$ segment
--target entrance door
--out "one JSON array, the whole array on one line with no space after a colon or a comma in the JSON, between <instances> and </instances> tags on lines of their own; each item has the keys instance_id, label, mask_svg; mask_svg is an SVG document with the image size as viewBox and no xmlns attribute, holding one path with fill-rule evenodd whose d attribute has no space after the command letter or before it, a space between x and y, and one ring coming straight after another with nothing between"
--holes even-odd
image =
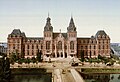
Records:
<instances>
[{"instance_id":1,"label":"entrance door","mask_svg":"<svg viewBox=\"0 0 120 82\"><path fill-rule=\"evenodd\" d=\"M61 51L61 57L63 57L63 53Z\"/></svg>"},{"instance_id":2,"label":"entrance door","mask_svg":"<svg viewBox=\"0 0 120 82\"><path fill-rule=\"evenodd\" d=\"M65 53L65 58L67 58L67 53Z\"/></svg>"},{"instance_id":3,"label":"entrance door","mask_svg":"<svg viewBox=\"0 0 120 82\"><path fill-rule=\"evenodd\" d=\"M59 53L57 53L57 57L59 57Z\"/></svg>"}]
</instances>

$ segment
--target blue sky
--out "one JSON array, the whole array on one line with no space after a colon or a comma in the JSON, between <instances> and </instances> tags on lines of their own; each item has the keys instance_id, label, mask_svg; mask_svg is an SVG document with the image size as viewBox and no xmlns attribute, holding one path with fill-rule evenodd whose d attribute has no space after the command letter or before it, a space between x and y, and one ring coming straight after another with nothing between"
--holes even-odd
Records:
<instances>
[{"instance_id":1,"label":"blue sky","mask_svg":"<svg viewBox=\"0 0 120 82\"><path fill-rule=\"evenodd\" d=\"M59 32L60 28L62 32L66 32L68 27L71 15L73 16L75 24L77 28L77 36L80 37L89 37L93 35L95 35L98 30L105 30L106 33L110 36L111 40L111 42L120 42L119 32L120 28L120 0L0 0L0 35L1 33L0 41L7 41L7 35L11 33L13 29L22 29L20 30L26 33L26 36L37 37L42 37L43 35L43 31L46 21L47 16L49 11L51 22L55 32Z\"/></svg>"}]
</instances>

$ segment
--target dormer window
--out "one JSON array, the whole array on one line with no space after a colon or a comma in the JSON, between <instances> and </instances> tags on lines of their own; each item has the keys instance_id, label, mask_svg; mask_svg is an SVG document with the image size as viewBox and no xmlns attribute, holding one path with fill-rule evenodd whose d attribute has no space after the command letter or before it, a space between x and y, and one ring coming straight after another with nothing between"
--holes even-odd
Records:
<instances>
[{"instance_id":1,"label":"dormer window","mask_svg":"<svg viewBox=\"0 0 120 82\"><path fill-rule=\"evenodd\" d=\"M101 38L101 35L98 35L98 38Z\"/></svg>"},{"instance_id":2,"label":"dormer window","mask_svg":"<svg viewBox=\"0 0 120 82\"><path fill-rule=\"evenodd\" d=\"M103 35L102 38L105 38L105 35Z\"/></svg>"}]
</instances>

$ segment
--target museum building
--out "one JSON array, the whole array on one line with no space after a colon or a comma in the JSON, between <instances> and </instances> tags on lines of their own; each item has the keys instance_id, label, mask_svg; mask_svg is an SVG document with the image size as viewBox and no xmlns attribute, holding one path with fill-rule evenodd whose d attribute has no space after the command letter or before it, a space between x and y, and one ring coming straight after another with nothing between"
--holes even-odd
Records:
<instances>
[{"instance_id":1,"label":"museum building","mask_svg":"<svg viewBox=\"0 0 120 82\"><path fill-rule=\"evenodd\" d=\"M94 35L96 36L86 37L77 37L77 32L76 27L74 23L73 17L71 17L69 25L66 29L67 29L67 31L66 33L62 33L60 29L60 32L53 32L53 28L51 24L51 18L48 16L45 27L44 28L44 32L43 30L44 36L42 37L27 37L24 32L21 32L20 29L14 29L8 36L7 41L8 45L7 43L8 48L7 49L7 54L9 58L12 54L18 54L20 58L21 57L29 58L36 57L36 56L39 50L40 52L41 50L43 58L47 57L54 58L65 58L78 57L78 58L82 56L90 58L91 57L93 58L98 56L99 55L103 56L110 57L110 37L106 34L104 30L100 30Z\"/></svg>"}]
</instances>

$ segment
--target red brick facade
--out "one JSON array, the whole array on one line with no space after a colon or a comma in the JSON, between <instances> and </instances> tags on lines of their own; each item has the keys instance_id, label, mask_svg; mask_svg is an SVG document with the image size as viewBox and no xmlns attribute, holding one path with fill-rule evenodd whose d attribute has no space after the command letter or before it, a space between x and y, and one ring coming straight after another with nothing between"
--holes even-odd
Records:
<instances>
[{"instance_id":1,"label":"red brick facade","mask_svg":"<svg viewBox=\"0 0 120 82\"><path fill-rule=\"evenodd\" d=\"M24 32L22 32L18 29L14 29L12 33L8 35L8 47L7 54L10 58L11 54L18 54L21 58L22 56L27 57L36 57L38 50L41 50L43 55L41 56L46 57L52 57L56 58L61 57L61 58L74 57L81 57L81 55L84 55L84 57L97 57L99 55L105 56L109 57L110 55L110 39L108 35L102 30L98 31L95 36L91 36L90 38L79 38L77 37L77 33L76 28L74 24L73 18L71 18L69 25L67 28L67 32L66 33L56 32L58 33L53 32L53 27L51 25L50 19L48 16L46 24L44 28L44 37L26 37Z\"/></svg>"}]
</instances>

